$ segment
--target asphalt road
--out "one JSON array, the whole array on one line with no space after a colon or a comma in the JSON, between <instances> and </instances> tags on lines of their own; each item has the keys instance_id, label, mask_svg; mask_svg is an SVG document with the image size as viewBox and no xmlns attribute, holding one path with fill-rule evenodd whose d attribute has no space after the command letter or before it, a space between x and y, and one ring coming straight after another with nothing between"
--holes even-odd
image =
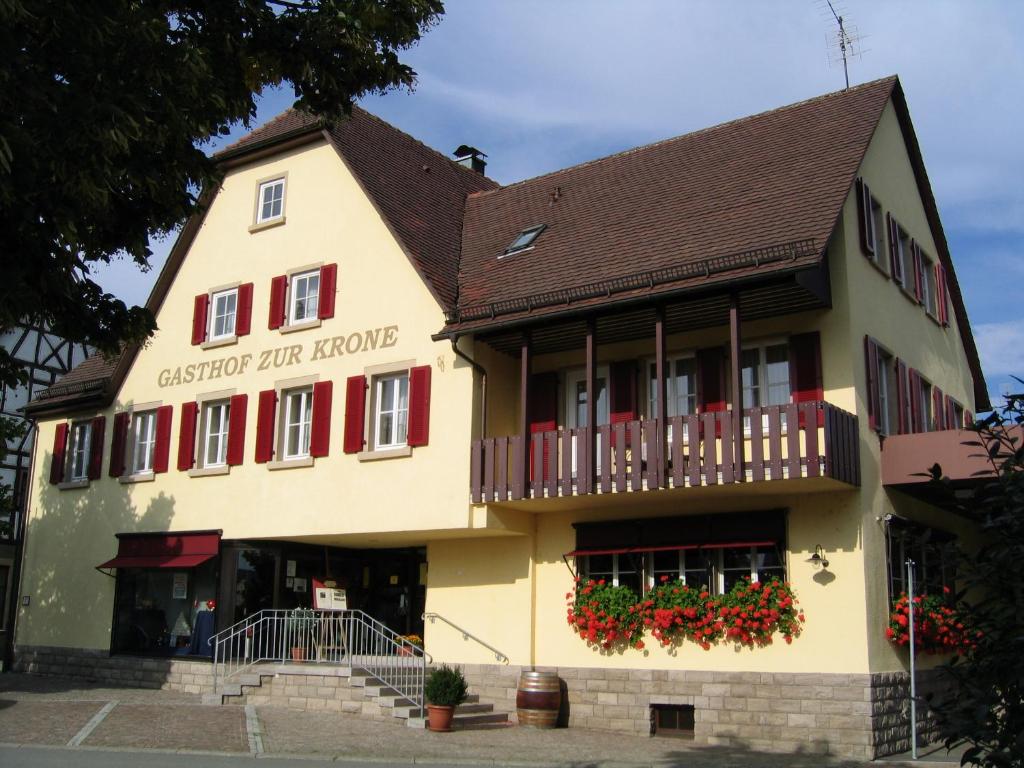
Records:
<instances>
[{"instance_id":1,"label":"asphalt road","mask_svg":"<svg viewBox=\"0 0 1024 768\"><path fill-rule=\"evenodd\" d=\"M408 760L393 762L383 761L371 763L293 758L255 757L248 755L231 756L144 751L106 750L33 747L0 747L0 765L4 768L138 768L143 765L147 768L241 768L252 765L256 768L333 768L391 768L406 767L414 763ZM416 765L450 765L450 763L417 762ZM460 763L460 768L483 768L483 766L464 765ZM492 763L486 768L494 768Z\"/></svg>"}]
</instances>

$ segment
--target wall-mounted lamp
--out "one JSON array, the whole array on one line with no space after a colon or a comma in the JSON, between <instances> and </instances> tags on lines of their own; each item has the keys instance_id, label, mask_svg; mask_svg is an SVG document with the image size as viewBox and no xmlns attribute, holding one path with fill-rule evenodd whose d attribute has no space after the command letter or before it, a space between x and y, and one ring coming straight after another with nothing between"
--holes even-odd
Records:
<instances>
[{"instance_id":1,"label":"wall-mounted lamp","mask_svg":"<svg viewBox=\"0 0 1024 768\"><path fill-rule=\"evenodd\" d=\"M820 566L824 568L828 568L829 562L820 544L815 546L815 550L811 557L806 560L806 562L814 564L816 566Z\"/></svg>"}]
</instances>

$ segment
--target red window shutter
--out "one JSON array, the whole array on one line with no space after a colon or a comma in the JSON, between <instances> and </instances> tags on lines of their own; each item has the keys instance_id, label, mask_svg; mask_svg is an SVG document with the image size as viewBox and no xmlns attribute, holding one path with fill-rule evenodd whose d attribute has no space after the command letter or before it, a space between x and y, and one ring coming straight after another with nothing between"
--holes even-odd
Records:
<instances>
[{"instance_id":1,"label":"red window shutter","mask_svg":"<svg viewBox=\"0 0 1024 768\"><path fill-rule=\"evenodd\" d=\"M911 432L916 433L924 431L923 426L921 395L921 387L918 373L915 369L909 368L908 374L910 401Z\"/></svg>"},{"instance_id":2,"label":"red window shutter","mask_svg":"<svg viewBox=\"0 0 1024 768\"><path fill-rule=\"evenodd\" d=\"M156 412L155 444L154 448L153 467L153 473L162 473L167 472L169 464L170 441L172 422L173 406L168 405L159 407Z\"/></svg>"},{"instance_id":3,"label":"red window shutter","mask_svg":"<svg viewBox=\"0 0 1024 768\"><path fill-rule=\"evenodd\" d=\"M335 307L337 280L337 264L331 264L322 266L320 273L318 311L318 319L324 319L334 318Z\"/></svg>"},{"instance_id":4,"label":"red window shutter","mask_svg":"<svg viewBox=\"0 0 1024 768\"><path fill-rule=\"evenodd\" d=\"M869 336L865 336L865 356L867 379L867 397L869 424L871 430L878 431L880 427L880 403L879 380L878 351L876 342Z\"/></svg>"},{"instance_id":5,"label":"red window shutter","mask_svg":"<svg viewBox=\"0 0 1024 768\"><path fill-rule=\"evenodd\" d=\"M191 345L201 345L206 339L207 325L209 302L209 295L204 293L196 296L194 300L194 306Z\"/></svg>"},{"instance_id":6,"label":"red window shutter","mask_svg":"<svg viewBox=\"0 0 1024 768\"><path fill-rule=\"evenodd\" d=\"M315 457L323 457L328 455L330 439L333 383L329 381L318 382L313 384L310 445L310 456Z\"/></svg>"},{"instance_id":7,"label":"red window shutter","mask_svg":"<svg viewBox=\"0 0 1024 768\"><path fill-rule=\"evenodd\" d=\"M269 314L268 328L272 330L280 328L284 324L286 307L286 297L288 281L287 276L277 276L272 279L271 284Z\"/></svg>"},{"instance_id":8,"label":"red window shutter","mask_svg":"<svg viewBox=\"0 0 1024 768\"><path fill-rule=\"evenodd\" d=\"M949 326L949 315L948 286L945 269L942 264L937 262L935 268L938 319L941 325L945 326Z\"/></svg>"},{"instance_id":9,"label":"red window shutter","mask_svg":"<svg viewBox=\"0 0 1024 768\"><path fill-rule=\"evenodd\" d=\"M122 412L115 414L113 421L111 452L108 471L109 477L119 477L124 474L125 466L125 454L129 420L129 413Z\"/></svg>"},{"instance_id":10,"label":"red window shutter","mask_svg":"<svg viewBox=\"0 0 1024 768\"><path fill-rule=\"evenodd\" d=\"M897 378L898 430L899 434L908 434L911 430L911 421L909 411L909 387L907 365L898 358L896 362Z\"/></svg>"},{"instance_id":11,"label":"red window shutter","mask_svg":"<svg viewBox=\"0 0 1024 768\"><path fill-rule=\"evenodd\" d=\"M946 394L944 403L945 415L945 423L947 429L959 429L963 426L957 422L955 406L956 402L953 398Z\"/></svg>"},{"instance_id":12,"label":"red window shutter","mask_svg":"<svg viewBox=\"0 0 1024 768\"><path fill-rule=\"evenodd\" d=\"M914 242L913 247L914 279L914 296L918 303L923 303L923 270L922 253L920 247Z\"/></svg>"},{"instance_id":13,"label":"red window shutter","mask_svg":"<svg viewBox=\"0 0 1024 768\"><path fill-rule=\"evenodd\" d=\"M964 416L965 428L969 428L973 426L975 420L973 412L969 410L964 410Z\"/></svg>"},{"instance_id":14,"label":"red window shutter","mask_svg":"<svg viewBox=\"0 0 1024 768\"><path fill-rule=\"evenodd\" d=\"M226 456L226 461L229 466L236 466L243 463L247 412L247 394L242 394L230 397L228 434Z\"/></svg>"},{"instance_id":15,"label":"red window shutter","mask_svg":"<svg viewBox=\"0 0 1024 768\"><path fill-rule=\"evenodd\" d=\"M934 427L935 431L940 431L946 429L945 419L944 396L940 388L932 386L932 408Z\"/></svg>"},{"instance_id":16,"label":"red window shutter","mask_svg":"<svg viewBox=\"0 0 1024 768\"><path fill-rule=\"evenodd\" d=\"M260 391L258 402L258 409L256 433L255 459L256 463L265 463L273 459L274 447L274 429L277 405L277 394L275 390Z\"/></svg>"},{"instance_id":17,"label":"red window shutter","mask_svg":"<svg viewBox=\"0 0 1024 768\"><path fill-rule=\"evenodd\" d=\"M874 242L871 234L872 220L872 214L870 198L870 193L868 187L861 179L856 179L855 192L857 201L858 219L861 249L864 254L870 258L874 253Z\"/></svg>"},{"instance_id":18,"label":"red window shutter","mask_svg":"<svg viewBox=\"0 0 1024 768\"><path fill-rule=\"evenodd\" d=\"M530 434L557 430L558 398L558 374L553 372L531 374L530 391ZM544 480L550 479L548 473L549 447L545 441L543 451ZM533 445L531 440L530 447L530 475L533 480Z\"/></svg>"},{"instance_id":19,"label":"red window shutter","mask_svg":"<svg viewBox=\"0 0 1024 768\"><path fill-rule=\"evenodd\" d=\"M824 401L820 341L820 333L815 331L792 336L789 341L789 361L791 394L793 403ZM817 414L817 426L824 427L824 412L819 410ZM800 413L800 426L805 427L804 413Z\"/></svg>"},{"instance_id":20,"label":"red window shutter","mask_svg":"<svg viewBox=\"0 0 1024 768\"><path fill-rule=\"evenodd\" d=\"M346 384L346 401L343 449L346 454L358 453L363 450L364 440L364 429L366 394L367 381L365 376L357 375L348 378Z\"/></svg>"},{"instance_id":21,"label":"red window shutter","mask_svg":"<svg viewBox=\"0 0 1024 768\"><path fill-rule=\"evenodd\" d=\"M62 482L64 478L66 454L66 449L69 427L68 423L63 423L56 426L51 462L50 473L50 483L55 484Z\"/></svg>"},{"instance_id":22,"label":"red window shutter","mask_svg":"<svg viewBox=\"0 0 1024 768\"><path fill-rule=\"evenodd\" d=\"M888 247L890 259L891 274L894 279L902 283L902 263L899 257L899 226L895 219L887 211L886 216L888 240Z\"/></svg>"},{"instance_id":23,"label":"red window shutter","mask_svg":"<svg viewBox=\"0 0 1024 768\"><path fill-rule=\"evenodd\" d=\"M634 360L612 362L609 371L609 406L611 424L633 421L637 418L637 366Z\"/></svg>"},{"instance_id":24,"label":"red window shutter","mask_svg":"<svg viewBox=\"0 0 1024 768\"><path fill-rule=\"evenodd\" d=\"M407 438L407 444L412 447L428 445L429 436L429 420L431 377L431 366L416 366L409 370L409 422Z\"/></svg>"},{"instance_id":25,"label":"red window shutter","mask_svg":"<svg viewBox=\"0 0 1024 768\"><path fill-rule=\"evenodd\" d=\"M89 480L95 480L100 478L102 474L102 462L106 420L104 416L97 416L91 422L89 455L88 476Z\"/></svg>"},{"instance_id":26,"label":"red window shutter","mask_svg":"<svg viewBox=\"0 0 1024 768\"><path fill-rule=\"evenodd\" d=\"M254 287L253 283L246 283L239 286L237 293L237 307L235 329L236 336L241 336L248 335L251 331L251 322L253 295L253 291Z\"/></svg>"},{"instance_id":27,"label":"red window shutter","mask_svg":"<svg viewBox=\"0 0 1024 768\"><path fill-rule=\"evenodd\" d=\"M178 471L189 471L195 463L195 441L198 406L196 402L187 402L182 404L181 411L181 421L179 429L179 437L177 467Z\"/></svg>"}]
</instances>

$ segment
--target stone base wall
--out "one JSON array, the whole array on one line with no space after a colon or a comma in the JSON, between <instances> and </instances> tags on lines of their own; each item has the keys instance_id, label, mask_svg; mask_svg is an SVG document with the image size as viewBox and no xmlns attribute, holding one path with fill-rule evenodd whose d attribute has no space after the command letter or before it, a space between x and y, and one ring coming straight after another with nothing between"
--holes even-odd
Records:
<instances>
[{"instance_id":1,"label":"stone base wall","mask_svg":"<svg viewBox=\"0 0 1024 768\"><path fill-rule=\"evenodd\" d=\"M213 663L195 660L146 658L130 656L112 656L106 651L73 648L19 645L15 649L14 671L41 675L67 677L84 682L104 685L171 690L195 694L214 693Z\"/></svg>"},{"instance_id":2,"label":"stone base wall","mask_svg":"<svg viewBox=\"0 0 1024 768\"><path fill-rule=\"evenodd\" d=\"M271 675L260 675L261 685L241 685L241 696L231 696L231 703L290 708L311 711L341 712L381 721L390 721L394 719L391 710L368 698L361 687L351 685L349 677L332 675L279 672Z\"/></svg>"},{"instance_id":3,"label":"stone base wall","mask_svg":"<svg viewBox=\"0 0 1024 768\"><path fill-rule=\"evenodd\" d=\"M780 673L537 667L538 670L555 672L563 682L563 725L650 735L652 704L693 705L695 718L694 743L777 752L820 753L860 759L873 759L909 749L909 677L908 673L854 674ZM490 665L465 665L463 669L471 688L498 711L515 712L516 688L521 667ZM922 742L935 735L930 719L922 704L917 715ZM920 673L919 688L923 693L934 686L935 675Z\"/></svg>"}]
</instances>

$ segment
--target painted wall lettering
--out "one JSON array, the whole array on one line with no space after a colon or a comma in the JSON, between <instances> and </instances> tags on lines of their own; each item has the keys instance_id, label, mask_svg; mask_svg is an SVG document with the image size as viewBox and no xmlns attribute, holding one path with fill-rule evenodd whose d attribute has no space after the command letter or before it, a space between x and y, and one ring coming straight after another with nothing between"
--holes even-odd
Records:
<instances>
[{"instance_id":1,"label":"painted wall lettering","mask_svg":"<svg viewBox=\"0 0 1024 768\"><path fill-rule=\"evenodd\" d=\"M256 370L263 371L299 365L307 358L304 344L291 344L260 351L225 357L164 369L159 372L157 382L159 387L177 386L243 374L251 363L255 362ZM312 362L393 347L398 343L398 325L392 325L315 340L312 344L312 353L307 359Z\"/></svg>"}]
</instances>

